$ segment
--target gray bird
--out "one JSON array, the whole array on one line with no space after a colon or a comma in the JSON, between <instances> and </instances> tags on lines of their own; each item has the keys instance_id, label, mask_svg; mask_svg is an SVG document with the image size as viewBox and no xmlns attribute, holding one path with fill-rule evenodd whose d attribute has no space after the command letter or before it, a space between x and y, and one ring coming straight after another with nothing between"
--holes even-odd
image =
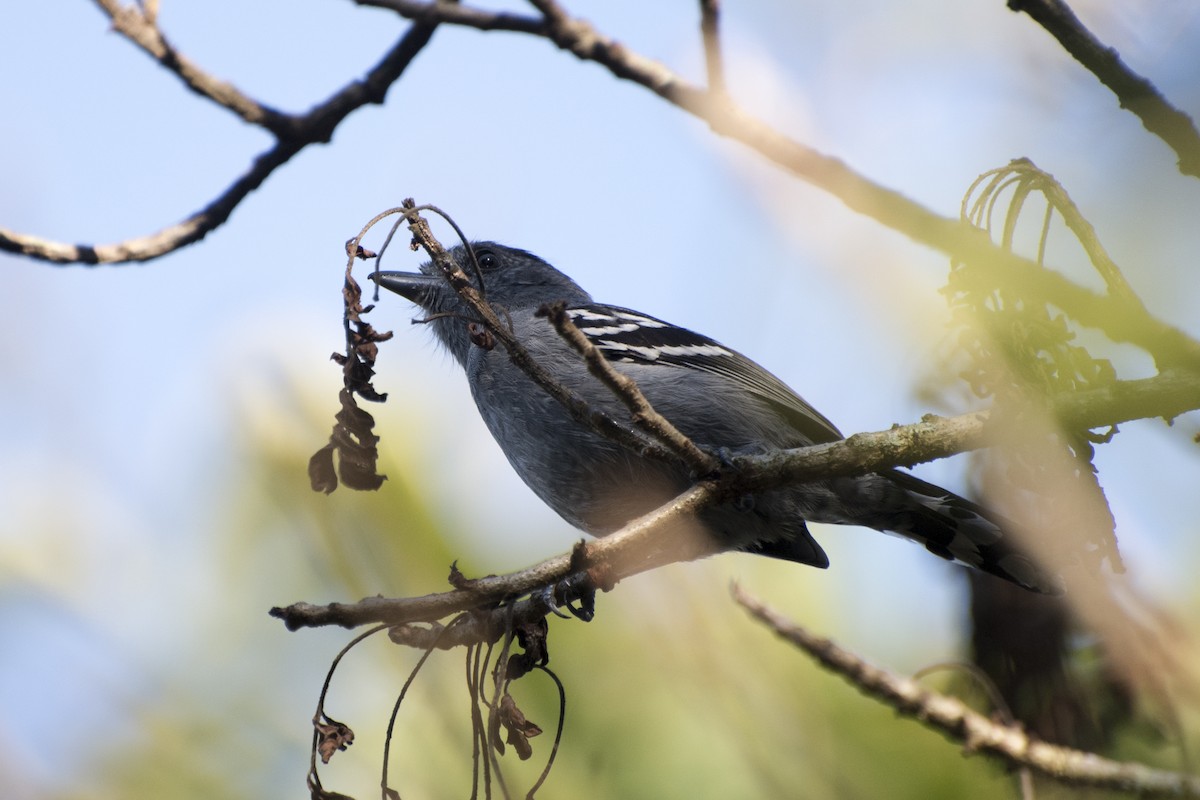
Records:
<instances>
[{"instance_id":1,"label":"gray bird","mask_svg":"<svg viewBox=\"0 0 1200 800\"><path fill-rule=\"evenodd\" d=\"M489 242L472 244L481 273L477 277L463 245L449 251L473 282L482 278L486 299L531 354L558 381L615 419L629 419L625 406L589 372L583 360L537 311L562 300L571 319L619 370L634 380L654 408L703 449L729 457L836 441L844 438L833 424L775 376L741 354L705 336L636 311L594 302L572 279L530 252ZM480 415L517 473L540 498L572 525L601 537L685 490L695 479L684 466L646 458L588 429L516 367L502 346L489 347L468 329L474 315L430 262L419 273L379 272L371 276L382 286L420 305L436 336L463 368ZM698 521L725 549L749 551L825 569L830 562L807 528L806 521L865 526L917 541L931 552L1038 591L1057 591L1058 581L1017 550L1003 518L944 489L895 469L859 477L839 478L763 491L750 498L702 510Z\"/></svg>"}]
</instances>

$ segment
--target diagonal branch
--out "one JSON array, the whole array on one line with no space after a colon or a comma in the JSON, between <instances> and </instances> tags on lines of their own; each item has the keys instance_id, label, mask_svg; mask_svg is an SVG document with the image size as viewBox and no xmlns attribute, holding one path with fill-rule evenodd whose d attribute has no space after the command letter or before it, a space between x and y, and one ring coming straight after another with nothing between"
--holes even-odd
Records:
<instances>
[{"instance_id":1,"label":"diagonal branch","mask_svg":"<svg viewBox=\"0 0 1200 800\"><path fill-rule=\"evenodd\" d=\"M1089 786L1149 796L1200 797L1200 777L1171 772L1132 762L1117 762L1089 753L1036 740L1018 726L996 722L969 708L959 700L924 688L913 679L897 676L870 664L827 639L816 636L774 611L735 585L732 590L736 601L777 635L800 649L828 670L841 676L864 693L894 708L897 713L917 719L924 725L962 743L967 753L981 753L996 757L1015 767L1027 767L1067 785Z\"/></svg>"},{"instance_id":2,"label":"diagonal branch","mask_svg":"<svg viewBox=\"0 0 1200 800\"><path fill-rule=\"evenodd\" d=\"M258 188L274 170L289 160L301 147L281 142L256 158L250 168L219 196L199 211L185 219L149 235L109 244L92 245L60 243L0 228L0 249L52 263L95 265L145 261L165 255L203 238L226 221L240 202L251 192Z\"/></svg>"},{"instance_id":3,"label":"diagonal branch","mask_svg":"<svg viewBox=\"0 0 1200 800\"><path fill-rule=\"evenodd\" d=\"M720 465L716 457L704 451L655 410L633 380L616 369L594 343L590 341L565 313L565 303L539 309L539 316L543 312L558 334L568 342L584 359L591 373L609 388L630 410L635 423L665 445L698 476L710 475L718 470Z\"/></svg>"},{"instance_id":4,"label":"diagonal branch","mask_svg":"<svg viewBox=\"0 0 1200 800\"><path fill-rule=\"evenodd\" d=\"M355 603L337 603L318 605L302 602L270 609L270 615L283 621L289 630L334 625L350 628L372 623L401 624L437 621L447 616L478 608L484 608L568 581L581 580L580 566L604 579L592 582L610 586L623 579L670 563L691 560L716 553L715 548L681 534L674 523L692 515L716 498L715 484L709 482L697 484L666 504L627 524L620 530L602 538L588 541L576 552L559 555L517 572L471 580L467 586L450 591L409 598L370 597Z\"/></svg>"},{"instance_id":5,"label":"diagonal branch","mask_svg":"<svg viewBox=\"0 0 1200 800\"><path fill-rule=\"evenodd\" d=\"M1160 138L1176 152L1180 173L1200 178L1200 135L1193 120L1166 100L1153 83L1134 72L1123 61L1115 49L1106 46L1085 27L1064 0L1008 0L1008 7L1015 12L1026 13L1052 35L1067 52L1094 75L1116 95L1121 107L1138 116L1147 130Z\"/></svg>"}]
</instances>

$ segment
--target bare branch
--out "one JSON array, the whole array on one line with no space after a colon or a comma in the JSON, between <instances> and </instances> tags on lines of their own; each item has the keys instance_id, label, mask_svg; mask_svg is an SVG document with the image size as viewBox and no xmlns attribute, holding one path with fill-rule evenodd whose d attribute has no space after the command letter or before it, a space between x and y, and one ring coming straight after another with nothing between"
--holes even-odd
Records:
<instances>
[{"instance_id":1,"label":"bare branch","mask_svg":"<svg viewBox=\"0 0 1200 800\"><path fill-rule=\"evenodd\" d=\"M367 104L381 104L387 91L431 38L437 23L415 23L361 81L352 82L302 116L277 115L238 93L233 87L210 78L203 80L195 76L204 74L172 50L165 56L177 66L172 68L192 89L229 109L254 115L256 106L265 115L257 122L277 135L277 144L256 158L250 168L216 199L184 220L152 234L111 244L91 245L61 243L0 228L0 249L52 263L97 265L144 261L165 255L201 239L225 222L243 199L262 184L272 172L310 144L328 142L335 128L352 112ZM115 9L114 24L124 25L134 32L126 35L145 48L139 36L153 44L158 33L135 9L124 9L111 0L97 0L107 11L109 5ZM180 71L186 62L189 79Z\"/></svg>"},{"instance_id":2,"label":"bare branch","mask_svg":"<svg viewBox=\"0 0 1200 800\"><path fill-rule=\"evenodd\" d=\"M1064 0L1008 0L1008 7L1015 12L1025 12L1055 38L1066 51L1094 75L1117 96L1121 107L1138 116L1147 130L1160 138L1176 152L1180 173L1200 178L1200 134L1191 118L1168 102L1151 82L1134 72L1124 63L1115 49L1105 46L1081 22Z\"/></svg>"},{"instance_id":3,"label":"bare branch","mask_svg":"<svg viewBox=\"0 0 1200 800\"><path fill-rule=\"evenodd\" d=\"M733 459L732 468L718 480L700 481L665 505L633 521L615 533L584 543L581 553L560 555L518 572L475 580L462 589L414 598L368 598L357 603L320 606L302 603L270 611L291 629L327 625L355 626L372 623L400 624L435 621L449 615L523 596L569 578L582 567L603 578L593 583L604 587L667 563L690 560L718 552L716 543L686 536L675 524L706 506L753 490L838 476L856 475L928 461L1004 441L1009 421L994 413L978 412L950 418L934 418L880 432L856 434L840 442ZM1060 398L1052 408L1057 419L1070 429L1105 426L1133 419L1162 416L1168 418L1200 407L1200 375L1180 371Z\"/></svg>"},{"instance_id":4,"label":"bare branch","mask_svg":"<svg viewBox=\"0 0 1200 800\"><path fill-rule=\"evenodd\" d=\"M258 187L275 169L288 161L301 148L291 144L280 143L255 159L250 169L212 202L186 219L152 234L111 244L91 245L66 244L14 232L0 228L0 249L58 264L98 265L145 261L165 255L201 239L225 222L242 199Z\"/></svg>"},{"instance_id":5,"label":"bare branch","mask_svg":"<svg viewBox=\"0 0 1200 800\"><path fill-rule=\"evenodd\" d=\"M750 614L782 638L798 647L825 668L840 675L863 692L894 708L898 713L911 717L961 743L968 754L978 752L996 757L1015 767L1026 767L1063 783L1136 793L1140 796L1167 795L1179 797L1200 797L1200 777L1160 770L1136 763L1111 761L1094 754L1034 740L1018 726L995 722L953 698L924 688L914 680L894 675L868 663L829 640L816 636L777 613L735 585L732 590L735 598Z\"/></svg>"}]
</instances>

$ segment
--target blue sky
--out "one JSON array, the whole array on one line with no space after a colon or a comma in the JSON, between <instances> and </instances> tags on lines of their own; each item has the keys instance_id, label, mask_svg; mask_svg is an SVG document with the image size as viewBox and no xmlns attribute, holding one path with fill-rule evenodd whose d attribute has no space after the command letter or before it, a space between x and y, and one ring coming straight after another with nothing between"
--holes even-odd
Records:
<instances>
[{"instance_id":1,"label":"blue sky","mask_svg":"<svg viewBox=\"0 0 1200 800\"><path fill-rule=\"evenodd\" d=\"M54 756L106 716L89 690L126 681L131 667L169 675L162 631L221 580L221 556L205 544L238 454L234 419L246 414L267 438L278 434L261 392L298 380L333 414L338 375L326 356L339 347L342 244L373 214L409 196L446 208L471 235L533 249L569 273L601 300L634 307L703 331L757 358L850 433L915 420L926 410L913 391L931 369L944 328L944 259L845 209L837 200L783 175L647 92L534 39L445 28L380 106L354 113L326 146L310 148L275 174L202 243L146 265L59 268L0 254L0 258L0 633L19 646L0 656L0 751L11 745L30 797L57 781ZM1200 282L1194 276L1200 184L1175 173L1172 155L1029 21L996 2L880 2L853 4L725 3L725 29L731 89L745 104L791 134L949 216L974 175L1018 156L1028 156L1066 185L1154 312L1199 336ZM57 0L9 7L0 30L0 100L0 226L70 242L108 242L149 233L185 217L223 189L268 143L266 136L190 93L116 33L91 3ZM301 111L364 72L407 25L390 14L333 0L164 1L159 22L177 47L202 66L274 107ZM398 334L381 358L379 386L393 397L376 415L419 420L421 457L447 503L455 481L487 476L476 504L448 512L461 523L462 543L500 571L564 549L574 535L522 487L476 421L460 376L408 321L412 309L385 297L374 321ZM1141 421L1100 452L1099 463L1138 582L1170 603L1195 572L1197 494L1162 489L1197 485L1196 455L1158 423ZM954 597L959 585L940 564L911 547L867 534L826 535L835 568L804 575L849 609L842 623L857 631L906 629L922 609ZM1200 115L1200 14L1187 3L1078 3L1085 21L1185 110ZM648 14L639 3L578 4L578 12L630 46L699 81L702 73L694 3L675 0ZM961 486L962 464L932 465L922 473ZM68 734L55 722L77 712L81 728ZM286 576L276 576L279 602L292 599ZM1129 375L1145 374L1146 364L1130 357ZM417 262L398 250L391 266ZM937 621L950 638L955 616ZM87 670L49 668L79 660Z\"/></svg>"}]
</instances>

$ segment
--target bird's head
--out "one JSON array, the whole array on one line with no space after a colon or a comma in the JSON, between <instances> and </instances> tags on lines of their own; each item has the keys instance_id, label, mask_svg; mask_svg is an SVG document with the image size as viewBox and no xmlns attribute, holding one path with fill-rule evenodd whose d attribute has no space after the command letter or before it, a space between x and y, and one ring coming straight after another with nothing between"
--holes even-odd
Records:
<instances>
[{"instance_id":1,"label":"bird's head","mask_svg":"<svg viewBox=\"0 0 1200 800\"><path fill-rule=\"evenodd\" d=\"M466 247L461 244L447 251L477 289L482 285L483 296L501 317L521 311L535 310L545 304L564 301L569 305L579 305L591 302L590 296L570 278L539 257L523 250L489 242L477 242L472 244L478 271L472 263ZM422 308L433 325L436 335L451 351L459 362L464 364L470 348L470 339L466 324L477 319L431 261L420 266L421 273L386 271L371 274L378 285L403 296Z\"/></svg>"}]
</instances>

